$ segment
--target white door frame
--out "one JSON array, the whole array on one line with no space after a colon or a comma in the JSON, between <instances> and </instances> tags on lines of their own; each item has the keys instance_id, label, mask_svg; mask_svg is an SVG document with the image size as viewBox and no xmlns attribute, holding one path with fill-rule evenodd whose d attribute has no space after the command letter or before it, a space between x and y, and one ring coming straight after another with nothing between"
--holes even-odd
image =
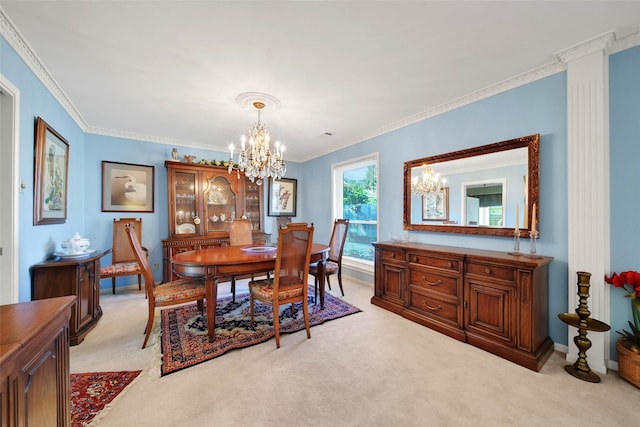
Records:
<instances>
[{"instance_id":1,"label":"white door frame","mask_svg":"<svg viewBox=\"0 0 640 427\"><path fill-rule=\"evenodd\" d=\"M20 92L4 75L0 74L0 201L0 224L4 224L0 229L0 270L3 276L0 282L0 305L15 303L19 301L18 285L19 281L18 273L19 257L18 249L19 215L19 207L18 198L19 192L25 190L20 188L19 178L19 130Z\"/></svg>"}]
</instances>

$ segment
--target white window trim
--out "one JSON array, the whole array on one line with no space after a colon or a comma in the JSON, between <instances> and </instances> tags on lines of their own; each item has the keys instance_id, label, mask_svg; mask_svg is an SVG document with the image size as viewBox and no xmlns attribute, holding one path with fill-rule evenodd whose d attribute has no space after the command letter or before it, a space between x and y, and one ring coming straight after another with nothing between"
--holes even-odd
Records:
<instances>
[{"instance_id":1,"label":"white window trim","mask_svg":"<svg viewBox=\"0 0 640 427\"><path fill-rule=\"evenodd\" d=\"M379 205L380 207L379 198L379 153L375 152L370 154L332 164L331 183L332 193L331 191L332 211L332 221L338 218L338 212L339 208L336 202L338 195L342 200L342 187L337 185L343 181L337 178L337 173L343 170L347 165L350 169L362 166L366 166L374 163L376 167L376 198L378 207L376 210L376 235L379 236ZM374 269L374 262L368 261L346 256L343 256L343 266L367 273L373 273Z\"/></svg>"}]
</instances>

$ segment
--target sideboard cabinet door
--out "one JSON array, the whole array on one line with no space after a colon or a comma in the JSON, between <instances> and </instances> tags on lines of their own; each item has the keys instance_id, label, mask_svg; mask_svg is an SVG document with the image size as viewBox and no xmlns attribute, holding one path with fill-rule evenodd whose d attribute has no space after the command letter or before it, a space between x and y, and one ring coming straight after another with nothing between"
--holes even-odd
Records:
<instances>
[{"instance_id":1,"label":"sideboard cabinet door","mask_svg":"<svg viewBox=\"0 0 640 427\"><path fill-rule=\"evenodd\" d=\"M516 293L513 287L480 281L468 278L465 282L466 313L465 326L467 334L472 333L477 334L479 339L484 337L493 343L497 341L510 345L515 345L516 299Z\"/></svg>"},{"instance_id":2,"label":"sideboard cabinet door","mask_svg":"<svg viewBox=\"0 0 640 427\"><path fill-rule=\"evenodd\" d=\"M70 324L70 345L76 345L82 342L89 331L93 329L102 315L100 304L99 280L100 260L103 252L97 251L90 256L84 258L63 260L56 258L36 264L31 267L32 300L39 300L49 298L73 295L77 297L72 309Z\"/></svg>"},{"instance_id":3,"label":"sideboard cabinet door","mask_svg":"<svg viewBox=\"0 0 640 427\"><path fill-rule=\"evenodd\" d=\"M372 300L373 303L394 312L398 313L402 311L405 305L404 295L405 291L406 273L405 250L383 247L376 247L375 252L376 265L375 266L375 295Z\"/></svg>"}]
</instances>

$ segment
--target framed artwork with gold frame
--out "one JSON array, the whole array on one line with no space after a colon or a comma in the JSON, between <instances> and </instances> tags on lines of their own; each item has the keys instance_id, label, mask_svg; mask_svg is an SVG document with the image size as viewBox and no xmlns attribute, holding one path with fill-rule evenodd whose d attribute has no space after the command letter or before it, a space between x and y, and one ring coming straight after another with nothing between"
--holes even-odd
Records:
<instances>
[{"instance_id":1,"label":"framed artwork with gold frame","mask_svg":"<svg viewBox=\"0 0 640 427\"><path fill-rule=\"evenodd\" d=\"M34 208L33 225L58 224L65 223L67 216L68 161L69 155L69 144L65 139L42 119L38 117L36 121L35 142L34 187Z\"/></svg>"}]
</instances>

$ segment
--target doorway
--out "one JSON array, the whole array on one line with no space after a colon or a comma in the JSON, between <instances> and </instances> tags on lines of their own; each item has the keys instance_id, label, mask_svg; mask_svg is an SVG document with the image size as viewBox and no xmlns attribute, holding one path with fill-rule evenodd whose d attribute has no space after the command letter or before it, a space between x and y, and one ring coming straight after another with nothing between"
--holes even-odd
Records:
<instances>
[{"instance_id":1,"label":"doorway","mask_svg":"<svg viewBox=\"0 0 640 427\"><path fill-rule=\"evenodd\" d=\"M506 190L506 178L497 178L495 179L461 183L464 211L463 224L469 226L492 227L504 227L505 198Z\"/></svg>"},{"instance_id":2,"label":"doorway","mask_svg":"<svg viewBox=\"0 0 640 427\"><path fill-rule=\"evenodd\" d=\"M4 201L0 205L0 229L0 270L3 275L0 288L0 305L9 304L18 302L18 234L18 192L24 190L19 190L18 176L19 120L19 90L0 74L0 200Z\"/></svg>"}]
</instances>

